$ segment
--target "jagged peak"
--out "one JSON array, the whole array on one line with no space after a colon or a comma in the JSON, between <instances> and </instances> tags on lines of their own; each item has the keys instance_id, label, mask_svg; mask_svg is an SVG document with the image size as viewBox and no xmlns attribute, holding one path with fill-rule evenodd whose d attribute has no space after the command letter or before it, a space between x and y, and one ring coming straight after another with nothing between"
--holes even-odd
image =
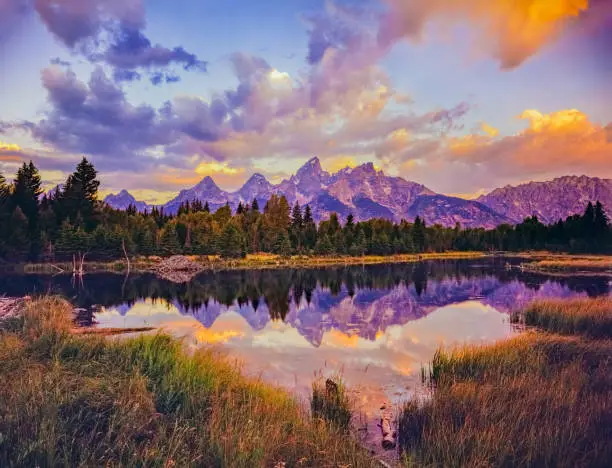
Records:
<instances>
[{"instance_id":1,"label":"jagged peak","mask_svg":"<svg viewBox=\"0 0 612 468\"><path fill-rule=\"evenodd\" d=\"M316 156L306 162L303 166L298 169L297 174L298 175L306 173L311 173L319 174L323 172L321 164L319 158Z\"/></svg>"},{"instance_id":2,"label":"jagged peak","mask_svg":"<svg viewBox=\"0 0 612 468\"><path fill-rule=\"evenodd\" d=\"M512 190L517 190L550 185L555 184L564 184L591 181L596 183L605 182L612 183L612 179L604 179L597 177L590 176L584 174L580 175L570 175L560 176L552 179L536 181L529 181L514 185L508 184L502 187L496 188L484 195L478 197L479 200L490 195L497 195Z\"/></svg>"},{"instance_id":3,"label":"jagged peak","mask_svg":"<svg viewBox=\"0 0 612 468\"><path fill-rule=\"evenodd\" d=\"M268 181L265 176L259 173L255 173L246 181L245 185L252 183L258 183L265 182L267 183Z\"/></svg>"},{"instance_id":4,"label":"jagged peak","mask_svg":"<svg viewBox=\"0 0 612 468\"><path fill-rule=\"evenodd\" d=\"M196 187L199 188L203 188L216 189L220 190L220 189L217 185L214 180L211 176L207 176L201 180L197 185Z\"/></svg>"}]
</instances>

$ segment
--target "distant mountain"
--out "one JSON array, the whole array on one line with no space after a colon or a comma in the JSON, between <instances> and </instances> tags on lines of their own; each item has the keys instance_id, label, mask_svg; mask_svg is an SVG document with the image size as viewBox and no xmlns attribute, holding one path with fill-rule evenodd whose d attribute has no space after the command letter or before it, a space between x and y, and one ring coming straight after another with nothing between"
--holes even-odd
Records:
<instances>
[{"instance_id":1,"label":"distant mountain","mask_svg":"<svg viewBox=\"0 0 612 468\"><path fill-rule=\"evenodd\" d=\"M135 206L137 211L142 212L149 208L149 206L146 202L138 201L125 189L118 194L110 194L104 198L104 202L110 206L115 209L122 210L127 209L130 205Z\"/></svg>"},{"instance_id":2,"label":"distant mountain","mask_svg":"<svg viewBox=\"0 0 612 468\"><path fill-rule=\"evenodd\" d=\"M516 223L521 222L528 216L536 215L540 221L546 224L550 224L574 214L582 213L589 201L601 201L608 210L612 209L612 179L601 179L596 177L578 176L566 176L543 182L532 182L516 186L508 186L497 189L486 195L480 197L476 200Z\"/></svg>"},{"instance_id":3,"label":"distant mountain","mask_svg":"<svg viewBox=\"0 0 612 468\"><path fill-rule=\"evenodd\" d=\"M253 199L257 199L259 204L263 207L274 191L273 185L262 175L256 173L250 177L248 181L244 184L242 188L233 194L233 202L251 203Z\"/></svg>"},{"instance_id":4,"label":"distant mountain","mask_svg":"<svg viewBox=\"0 0 612 468\"><path fill-rule=\"evenodd\" d=\"M496 212L484 204L475 201L441 195L422 195L417 198L407 211L407 220L413 220L418 216L425 220L427 225L436 224L440 224L444 226L453 226L458 223L465 228L473 228L478 227L493 228L500 224L511 222L508 218Z\"/></svg>"},{"instance_id":5,"label":"distant mountain","mask_svg":"<svg viewBox=\"0 0 612 468\"><path fill-rule=\"evenodd\" d=\"M237 191L232 193L221 190L209 176L194 187L180 192L178 196L163 207L167 213L175 213L182 202L197 200L207 201L213 211L227 202L234 210L240 202L249 203L256 197L262 209L272 194L284 195L292 206L296 202L310 205L314 219L318 221L328 218L333 211L343 219L351 213L359 220L382 218L397 221L410 216L409 208L422 196L435 195L433 191L420 184L408 181L399 177L391 177L376 169L371 162L354 168L345 168L335 173L331 174L323 170L319 159L315 157L308 161L292 176L276 185L271 184L262 174L255 174ZM465 202L459 199L452 199L456 202L435 205L435 210L429 207L429 211L437 214L424 219L432 223L436 222L449 226L454 226L457 220L463 221L468 218L464 204L469 205L471 214L483 225L494 226L497 220L505 218L492 214L490 209L475 202Z\"/></svg>"},{"instance_id":6,"label":"distant mountain","mask_svg":"<svg viewBox=\"0 0 612 468\"><path fill-rule=\"evenodd\" d=\"M163 206L166 213L176 213L182 203L198 200L208 202L212 212L227 203L235 210L239 203L251 203L253 199L257 199L262 209L272 194L284 195L292 206L297 201L303 206L309 204L316 221L327 219L333 211L343 220L351 213L359 220L381 218L397 221L402 219L413 220L419 215L429 225L438 224L452 228L458 222L463 227L482 227L491 228L503 223L518 223L528 216L536 214L542 222L551 223L576 213L582 213L588 201L600 200L606 207L612 207L612 180L571 176L559 178L548 182L534 182L514 187L500 188L475 200L469 200L437 194L423 185L385 174L370 163L332 173L323 170L319 159L315 157L308 161L292 176L275 185L271 183L261 174L253 174L240 189L234 192L227 192L218 187L211 177L206 177L194 187L183 190L172 200ZM134 203L140 211L148 205L138 202L125 190L118 195L109 195L105 201L115 208L123 209Z\"/></svg>"},{"instance_id":7,"label":"distant mountain","mask_svg":"<svg viewBox=\"0 0 612 468\"><path fill-rule=\"evenodd\" d=\"M181 204L190 201L201 200L203 203L208 202L211 210L214 211L227 203L230 199L230 194L219 188L211 177L207 176L195 186L189 189L182 190L177 197L168 202L164 207L164 211L168 213L176 213Z\"/></svg>"}]
</instances>

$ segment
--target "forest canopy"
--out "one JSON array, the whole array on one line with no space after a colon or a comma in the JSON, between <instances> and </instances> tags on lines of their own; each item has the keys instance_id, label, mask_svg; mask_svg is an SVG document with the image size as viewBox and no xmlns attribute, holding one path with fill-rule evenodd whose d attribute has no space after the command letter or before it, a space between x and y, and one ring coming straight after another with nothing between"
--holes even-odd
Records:
<instances>
[{"instance_id":1,"label":"forest canopy","mask_svg":"<svg viewBox=\"0 0 612 468\"><path fill-rule=\"evenodd\" d=\"M533 216L516 225L503 224L493 229L462 229L458 223L453 229L438 225L428 226L419 216L412 222L404 220L397 223L384 219L373 219L357 222L351 213L343 224L334 212L329 219L316 224L309 206L290 205L284 196L272 195L263 208L255 199L250 203L240 203L235 210L226 204L212 213L206 200L195 200L181 204L177 214L164 213L163 208L154 207L151 211L139 212L132 205L126 210L116 210L98 199L99 181L97 171L91 162L84 157L62 186L43 194L40 172L32 162L24 163L19 169L12 184L0 173L0 259L11 262L26 261L52 261L70 258L75 253L87 253L89 258L110 259L123 257L123 246L129 254L146 256L155 255L164 256L177 254L216 255L231 258L243 257L248 253L267 252L288 256L296 254L313 255L386 255L408 253L475 250L484 251L515 251L537 249L586 253L612 253L612 227L601 202L588 203L583 213L575 215L546 226Z\"/></svg>"}]
</instances>

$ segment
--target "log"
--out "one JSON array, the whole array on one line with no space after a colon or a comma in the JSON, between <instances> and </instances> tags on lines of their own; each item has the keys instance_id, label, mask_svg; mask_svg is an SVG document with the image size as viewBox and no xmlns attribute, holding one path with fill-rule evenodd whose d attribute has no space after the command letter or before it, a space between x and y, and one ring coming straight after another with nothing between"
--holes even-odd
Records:
<instances>
[{"instance_id":1,"label":"log","mask_svg":"<svg viewBox=\"0 0 612 468\"><path fill-rule=\"evenodd\" d=\"M381 420L380 424L382 435L382 447L386 450L390 450L396 447L395 435L395 431L393 431L391 422L393 417L392 411L388 409L385 403L381 408Z\"/></svg>"}]
</instances>

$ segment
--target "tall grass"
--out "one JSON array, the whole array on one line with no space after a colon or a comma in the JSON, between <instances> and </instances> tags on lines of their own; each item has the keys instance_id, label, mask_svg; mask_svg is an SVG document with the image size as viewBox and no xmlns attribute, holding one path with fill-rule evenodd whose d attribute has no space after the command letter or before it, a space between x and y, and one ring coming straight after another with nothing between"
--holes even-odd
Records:
<instances>
[{"instance_id":1,"label":"tall grass","mask_svg":"<svg viewBox=\"0 0 612 468\"><path fill-rule=\"evenodd\" d=\"M157 335L117 341L71 335L66 332L66 304L55 298L32 303L19 332L0 331L0 466L229 466L234 467L273 466L283 461L288 466L373 466L373 459L340 429L309 416L308 412L287 393L256 380L244 377L238 368L211 351L202 350L192 355L185 354L181 343L167 336Z\"/></svg>"},{"instance_id":2,"label":"tall grass","mask_svg":"<svg viewBox=\"0 0 612 468\"><path fill-rule=\"evenodd\" d=\"M526 325L534 326L546 331L563 334L575 334L584 335L591 338L612 338L612 298L598 298L596 299L552 300L537 301L528 306L520 316Z\"/></svg>"},{"instance_id":3,"label":"tall grass","mask_svg":"<svg viewBox=\"0 0 612 468\"><path fill-rule=\"evenodd\" d=\"M578 334L572 337L532 332L491 345L458 347L450 350L438 350L429 368L428 378L434 390L430 400L411 400L405 407L399 419L399 442L406 466L516 466L605 467L612 461L612 340L605 338L610 300L591 300L566 303L554 302L537 303L524 313L527 324L543 326L547 330Z\"/></svg>"},{"instance_id":4,"label":"tall grass","mask_svg":"<svg viewBox=\"0 0 612 468\"><path fill-rule=\"evenodd\" d=\"M345 386L340 378L328 379L324 380L320 378L313 382L312 388L311 409L313 417L327 421L336 427L343 431L347 431L350 427L352 416L352 410Z\"/></svg>"}]
</instances>

